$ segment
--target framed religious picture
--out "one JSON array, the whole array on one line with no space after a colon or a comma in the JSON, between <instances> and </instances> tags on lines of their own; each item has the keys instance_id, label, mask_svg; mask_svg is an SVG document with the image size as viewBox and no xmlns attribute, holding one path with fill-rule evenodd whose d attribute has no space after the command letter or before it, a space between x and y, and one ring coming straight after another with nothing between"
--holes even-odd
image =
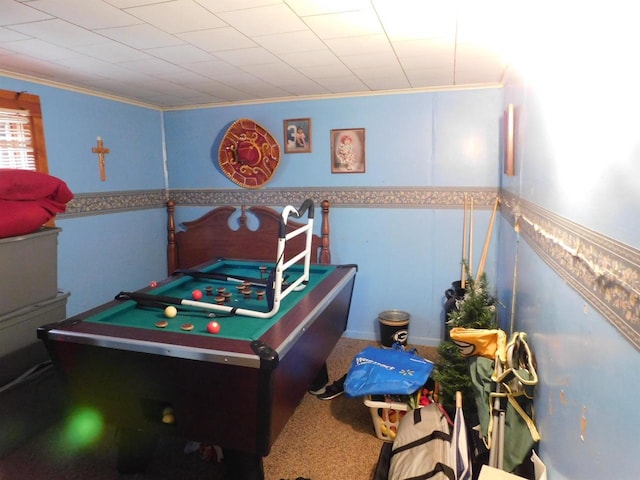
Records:
<instances>
[{"instance_id":1,"label":"framed religious picture","mask_svg":"<svg viewBox=\"0 0 640 480\"><path fill-rule=\"evenodd\" d=\"M284 120L284 149L285 153L308 153L312 151L311 147L312 143L311 132L311 118L302 118L300 119L292 119Z\"/></svg>"},{"instance_id":2,"label":"framed religious picture","mask_svg":"<svg viewBox=\"0 0 640 480\"><path fill-rule=\"evenodd\" d=\"M331 173L365 173L365 128L359 128L357 129L337 129L331 130Z\"/></svg>"}]
</instances>

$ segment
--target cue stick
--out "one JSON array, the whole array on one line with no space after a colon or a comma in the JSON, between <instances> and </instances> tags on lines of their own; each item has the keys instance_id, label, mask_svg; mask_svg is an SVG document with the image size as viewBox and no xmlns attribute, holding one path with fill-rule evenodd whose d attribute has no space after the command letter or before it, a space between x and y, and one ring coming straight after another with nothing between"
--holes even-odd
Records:
<instances>
[{"instance_id":1,"label":"cue stick","mask_svg":"<svg viewBox=\"0 0 640 480\"><path fill-rule=\"evenodd\" d=\"M247 282L254 286L266 287L268 283L268 279L259 279L250 277L209 272L204 272L196 270L178 270L173 273L175 274L181 274L198 278L214 279L223 281L240 283ZM283 285L287 285L285 282Z\"/></svg>"},{"instance_id":2,"label":"cue stick","mask_svg":"<svg viewBox=\"0 0 640 480\"><path fill-rule=\"evenodd\" d=\"M191 300L175 297L160 295L156 295L137 292L121 292L114 298L117 300L128 300L146 302L147 306L151 302L161 303L175 305L189 306L217 312L223 312L229 314L261 318L271 318L277 313L279 305L267 312L263 312L252 310Z\"/></svg>"},{"instance_id":3,"label":"cue stick","mask_svg":"<svg viewBox=\"0 0 640 480\"><path fill-rule=\"evenodd\" d=\"M464 196L463 211L463 222L462 249L461 272L461 288L465 289L466 281L466 274L465 263L467 252L467 195L465 192Z\"/></svg>"},{"instance_id":4,"label":"cue stick","mask_svg":"<svg viewBox=\"0 0 640 480\"><path fill-rule=\"evenodd\" d=\"M499 203L499 196L497 196L495 200L494 206L490 222L484 244L482 254L478 268L477 277L480 277L484 271L489 246L496 215L497 210Z\"/></svg>"},{"instance_id":5,"label":"cue stick","mask_svg":"<svg viewBox=\"0 0 640 480\"><path fill-rule=\"evenodd\" d=\"M470 210L469 214L470 216L469 225L470 223L469 230L469 245L468 262L469 276L473 278L473 271L472 267L473 263L473 233L474 217L473 219L474 211L474 198L472 195L470 198Z\"/></svg>"}]
</instances>

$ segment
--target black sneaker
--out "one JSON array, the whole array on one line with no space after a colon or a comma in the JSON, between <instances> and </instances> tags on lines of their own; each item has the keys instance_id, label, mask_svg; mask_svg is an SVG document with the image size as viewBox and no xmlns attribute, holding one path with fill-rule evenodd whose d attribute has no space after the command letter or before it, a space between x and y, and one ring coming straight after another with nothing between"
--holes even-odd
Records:
<instances>
[{"instance_id":1,"label":"black sneaker","mask_svg":"<svg viewBox=\"0 0 640 480\"><path fill-rule=\"evenodd\" d=\"M316 396L318 396L325 393L326 391L326 383L325 385L319 386L312 386L307 390L309 394Z\"/></svg>"},{"instance_id":2,"label":"black sneaker","mask_svg":"<svg viewBox=\"0 0 640 480\"><path fill-rule=\"evenodd\" d=\"M339 379L334 382L330 385L326 387L325 392L316 396L322 400L330 400L339 396L344 393L344 384L347 375L345 374Z\"/></svg>"},{"instance_id":3,"label":"black sneaker","mask_svg":"<svg viewBox=\"0 0 640 480\"><path fill-rule=\"evenodd\" d=\"M325 363L320 370L316 376L312 384L308 389L308 393L316 396L321 394L325 392L327 385L329 381L329 377L327 367Z\"/></svg>"}]
</instances>

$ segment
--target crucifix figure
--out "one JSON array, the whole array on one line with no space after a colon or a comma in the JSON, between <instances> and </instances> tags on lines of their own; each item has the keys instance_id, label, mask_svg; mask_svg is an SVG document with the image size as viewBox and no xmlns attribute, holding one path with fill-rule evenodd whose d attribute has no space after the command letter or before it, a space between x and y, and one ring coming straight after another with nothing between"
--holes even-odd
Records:
<instances>
[{"instance_id":1,"label":"crucifix figure","mask_svg":"<svg viewBox=\"0 0 640 480\"><path fill-rule=\"evenodd\" d=\"M99 159L100 177L101 181L105 181L106 179L105 164L105 160L104 155L109 153L111 151L107 148L103 148L103 141L99 135L97 138L97 147L92 147L92 152L98 154Z\"/></svg>"}]
</instances>

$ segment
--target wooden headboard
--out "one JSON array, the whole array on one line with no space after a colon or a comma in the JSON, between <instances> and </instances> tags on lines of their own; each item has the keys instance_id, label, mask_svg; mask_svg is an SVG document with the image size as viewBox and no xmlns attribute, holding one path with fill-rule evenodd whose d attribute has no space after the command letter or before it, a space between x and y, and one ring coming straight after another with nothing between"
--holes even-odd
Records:
<instances>
[{"instance_id":1,"label":"wooden headboard","mask_svg":"<svg viewBox=\"0 0 640 480\"><path fill-rule=\"evenodd\" d=\"M230 219L238 209L230 206L217 207L195 220L183 222L184 231L176 231L175 220L175 203L171 200L167 202L168 222L168 238L167 255L169 276L179 269L186 269L219 258L260 260L275 262L281 214L271 208L262 206L241 207L238 219L238 228L234 229L229 226ZM321 236L313 235L312 244L312 263L330 264L331 260L329 234L329 201L325 200L321 203L322 209ZM289 240L285 252L286 257L288 251L299 252L304 249L304 235L300 235ZM247 224L248 214L256 217L259 226L252 231ZM293 230L303 224L287 220L287 231Z\"/></svg>"}]
</instances>

